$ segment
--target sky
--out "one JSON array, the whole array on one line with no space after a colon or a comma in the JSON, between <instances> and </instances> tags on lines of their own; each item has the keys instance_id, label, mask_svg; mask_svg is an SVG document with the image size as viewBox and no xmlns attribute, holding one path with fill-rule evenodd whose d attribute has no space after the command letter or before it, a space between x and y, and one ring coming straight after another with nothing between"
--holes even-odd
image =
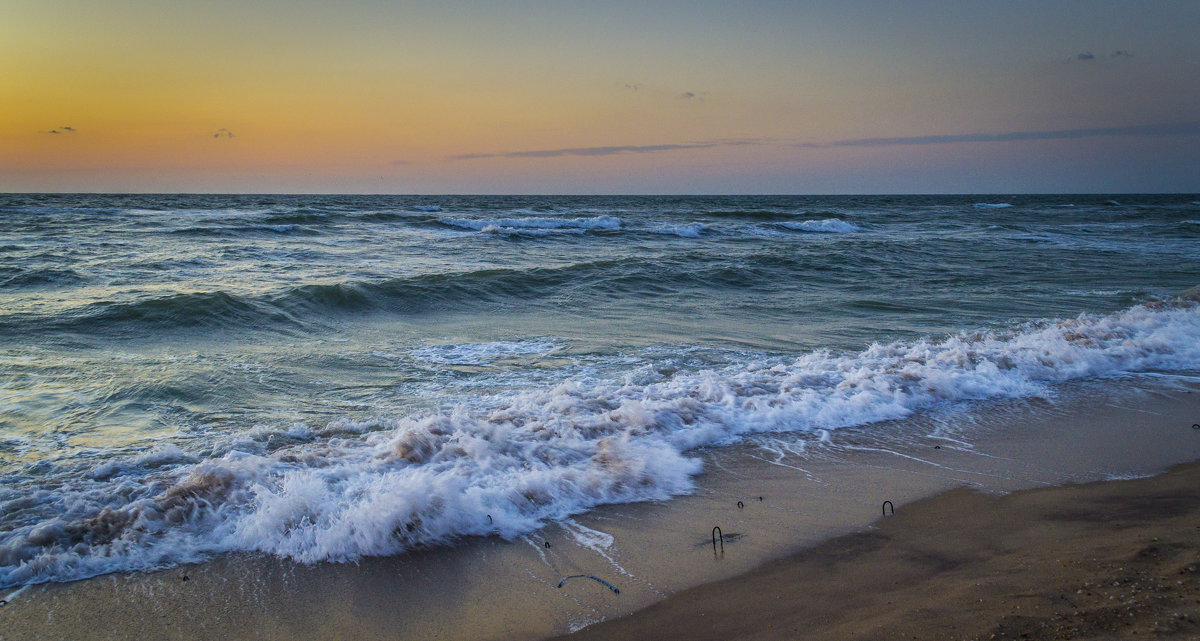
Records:
<instances>
[{"instance_id":1,"label":"sky","mask_svg":"<svg viewBox=\"0 0 1200 641\"><path fill-rule=\"evenodd\" d=\"M1084 0L909 2L691 1L410 2L377 0L308 1L0 0L0 192L436 193L627 194L722 193L734 194L1200 192L1200 2Z\"/></svg>"}]
</instances>

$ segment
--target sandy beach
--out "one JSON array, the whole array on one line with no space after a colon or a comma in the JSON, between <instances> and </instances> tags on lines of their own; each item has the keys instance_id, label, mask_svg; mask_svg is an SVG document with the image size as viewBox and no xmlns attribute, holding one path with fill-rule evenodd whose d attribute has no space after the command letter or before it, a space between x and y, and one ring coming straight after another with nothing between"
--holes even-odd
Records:
<instances>
[{"instance_id":1,"label":"sandy beach","mask_svg":"<svg viewBox=\"0 0 1200 641\"><path fill-rule=\"evenodd\" d=\"M602 623L561 639L576 641L616 639L875 639L1196 639L1200 634L1200 464L1192 462L1155 477L1024 491L997 497L961 489L910 504L865 532L840 537L735 578L685 591L630 617Z\"/></svg>"}]
</instances>

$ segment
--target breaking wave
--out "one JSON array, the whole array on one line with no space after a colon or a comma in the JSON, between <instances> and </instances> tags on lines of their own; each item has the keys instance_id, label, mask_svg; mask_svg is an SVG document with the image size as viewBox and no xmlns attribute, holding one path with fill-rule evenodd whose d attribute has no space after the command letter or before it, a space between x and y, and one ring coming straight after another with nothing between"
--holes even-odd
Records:
<instances>
[{"instance_id":1,"label":"breaking wave","mask_svg":"<svg viewBox=\"0 0 1200 641\"><path fill-rule=\"evenodd\" d=\"M424 415L342 419L319 428L298 424L277 429L271 439L236 438L203 454L167 447L122 462L102 464L89 476L58 485L0 489L0 587L77 579L110 572L164 567L230 551L256 551L307 562L344 561L451 543L464 537L496 535L511 538L602 504L662 499L689 492L704 463L694 448L733 443L755 433L827 430L899 418L947 402L1050 395L1056 382L1136 371L1200 368L1200 307L1188 301L1140 305L1114 314L1029 323L1004 331L962 333L943 338L876 344L857 352L813 351L773 365L744 362L717 370L660 372L652 367L631 371L622 380L568 380L549 388L479 398ZM476 360L555 349L549 340L430 347L420 354L431 361Z\"/></svg>"},{"instance_id":2,"label":"breaking wave","mask_svg":"<svg viewBox=\"0 0 1200 641\"><path fill-rule=\"evenodd\" d=\"M583 233L591 231L619 231L621 227L621 220L613 216L596 216L575 218L533 217L511 218L444 218L437 221L449 227L486 233L521 235L547 235L554 232Z\"/></svg>"},{"instance_id":3,"label":"breaking wave","mask_svg":"<svg viewBox=\"0 0 1200 641\"><path fill-rule=\"evenodd\" d=\"M861 228L853 224L837 219L830 218L821 220L809 220L801 222L782 222L776 223L787 230L817 233L850 233L860 231Z\"/></svg>"}]
</instances>

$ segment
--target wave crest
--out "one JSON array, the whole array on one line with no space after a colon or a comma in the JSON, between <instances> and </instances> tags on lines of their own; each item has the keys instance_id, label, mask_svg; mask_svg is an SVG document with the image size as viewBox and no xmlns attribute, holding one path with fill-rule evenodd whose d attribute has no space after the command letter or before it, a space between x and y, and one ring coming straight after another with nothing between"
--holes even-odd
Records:
<instances>
[{"instance_id":1,"label":"wave crest","mask_svg":"<svg viewBox=\"0 0 1200 641\"><path fill-rule=\"evenodd\" d=\"M237 449L190 465L180 452L166 450L139 463L151 467L177 463L151 484L117 475L109 482L39 498L6 490L0 497L0 586L78 578L118 570L143 569L194 560L218 551L257 550L306 562L342 561L449 543L461 537L496 534L510 538L601 504L660 499L690 491L702 461L689 453L693 448L735 442L753 433L824 430L899 418L940 403L976 399L1049 395L1055 382L1135 371L1200 368L1200 307L1187 301L1141 305L1115 314L1025 324L1009 331L964 333L941 339L875 344L857 353L811 352L772 366L749 363L718 370L658 374L650 370L622 381L566 381L554 387L480 399L428 415L336 422L322 431L290 427L286 433L300 435L283 447L260 454Z\"/></svg>"},{"instance_id":2,"label":"wave crest","mask_svg":"<svg viewBox=\"0 0 1200 641\"><path fill-rule=\"evenodd\" d=\"M808 220L801 222L782 222L776 223L787 230L817 233L850 233L862 230L858 226L839 219L830 218L821 220Z\"/></svg>"}]
</instances>

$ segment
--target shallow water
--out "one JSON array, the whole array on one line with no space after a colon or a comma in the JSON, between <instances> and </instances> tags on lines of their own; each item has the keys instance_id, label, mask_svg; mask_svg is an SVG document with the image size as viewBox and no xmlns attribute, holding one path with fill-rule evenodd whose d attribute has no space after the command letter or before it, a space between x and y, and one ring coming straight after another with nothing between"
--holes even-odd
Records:
<instances>
[{"instance_id":1,"label":"shallow water","mask_svg":"<svg viewBox=\"0 0 1200 641\"><path fill-rule=\"evenodd\" d=\"M1200 309L1158 302L1200 282L1200 208L1196 196L742 197L651 198L2 195L0 213L0 587L170 566L233 551L257 551L301 561L345 560L458 543L472 534L516 538L602 505L687 495L704 465L697 451L776 433L785 445L824 430L869 426L956 404L1054 395L1063 382L1200 369Z\"/></svg>"}]
</instances>

